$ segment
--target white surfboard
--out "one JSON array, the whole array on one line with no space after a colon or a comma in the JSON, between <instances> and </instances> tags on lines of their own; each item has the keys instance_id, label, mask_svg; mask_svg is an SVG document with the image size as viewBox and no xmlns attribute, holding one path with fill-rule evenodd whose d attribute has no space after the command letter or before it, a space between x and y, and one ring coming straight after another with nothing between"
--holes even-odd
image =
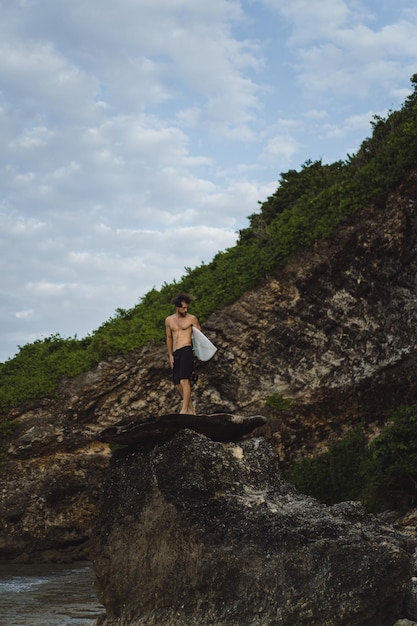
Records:
<instances>
[{"instance_id":1,"label":"white surfboard","mask_svg":"<svg viewBox=\"0 0 417 626\"><path fill-rule=\"evenodd\" d=\"M217 350L216 346L199 330L193 326L192 331L192 339L193 347L195 355L199 360L204 361L208 361L213 357Z\"/></svg>"}]
</instances>

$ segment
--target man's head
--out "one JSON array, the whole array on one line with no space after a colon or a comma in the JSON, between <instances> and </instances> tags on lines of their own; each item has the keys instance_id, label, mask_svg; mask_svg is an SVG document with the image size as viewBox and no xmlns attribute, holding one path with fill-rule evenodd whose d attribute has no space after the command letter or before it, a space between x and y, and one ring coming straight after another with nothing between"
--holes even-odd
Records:
<instances>
[{"instance_id":1,"label":"man's head","mask_svg":"<svg viewBox=\"0 0 417 626\"><path fill-rule=\"evenodd\" d=\"M178 314L184 317L187 315L188 311L188 307L191 302L191 298L188 294L184 293L181 293L173 300L173 304L176 306Z\"/></svg>"}]
</instances>

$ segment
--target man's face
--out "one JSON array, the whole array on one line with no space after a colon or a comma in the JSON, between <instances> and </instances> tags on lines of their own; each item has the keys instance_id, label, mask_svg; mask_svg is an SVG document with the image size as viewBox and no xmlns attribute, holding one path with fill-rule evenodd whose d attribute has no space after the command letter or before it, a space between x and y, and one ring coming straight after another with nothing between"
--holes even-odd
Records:
<instances>
[{"instance_id":1,"label":"man's face","mask_svg":"<svg viewBox=\"0 0 417 626\"><path fill-rule=\"evenodd\" d=\"M186 302L182 301L181 304L181 306L177 308L178 314L183 317L184 317L187 315L188 311L188 305Z\"/></svg>"}]
</instances>

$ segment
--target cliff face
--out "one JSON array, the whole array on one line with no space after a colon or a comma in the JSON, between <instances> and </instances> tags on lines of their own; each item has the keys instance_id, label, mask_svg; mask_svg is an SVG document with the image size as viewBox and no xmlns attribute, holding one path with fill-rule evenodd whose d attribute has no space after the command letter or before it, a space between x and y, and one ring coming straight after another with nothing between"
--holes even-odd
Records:
<instances>
[{"instance_id":1,"label":"cliff face","mask_svg":"<svg viewBox=\"0 0 417 626\"><path fill-rule=\"evenodd\" d=\"M273 626L308 624L312 626L390 626L401 616L410 585L411 561L404 539L369 515L356 503L343 503L329 508L301 494L281 480L276 452L262 437L235 443L219 443L189 430L184 430L165 442L147 442L119 452L112 460L93 537L91 553L98 582L99 597L106 609L106 615L97 620L96 626L131 626L136 624L182 626Z\"/></svg>"},{"instance_id":2,"label":"cliff face","mask_svg":"<svg viewBox=\"0 0 417 626\"><path fill-rule=\"evenodd\" d=\"M344 221L330 240L319 243L296 256L291 263L232 305L214 313L203 326L206 333L219 348L211 362L199 366L200 379L193 391L197 411L206 413L225 412L245 415L264 414L270 418L261 433L272 441L283 464L326 445L358 420L365 420L371 432L376 432L393 407L417 397L417 379L415 375L417 336L417 172L383 206L370 207ZM108 447L98 442L98 433L116 422L179 411L179 401L171 382L165 347L150 345L122 357L109 359L90 372L62 383L57 398L14 409L8 417L17 421L7 458L2 464L3 488L0 495L0 558L61 558L65 550L70 558L82 557L95 513L103 477L109 458ZM265 409L265 400L275 392L294 401L289 411L276 412Z\"/></svg>"},{"instance_id":3,"label":"cliff face","mask_svg":"<svg viewBox=\"0 0 417 626\"><path fill-rule=\"evenodd\" d=\"M351 424L362 419L376 430L393 408L416 397L417 385L415 374L417 335L416 321L417 313L417 173L383 206L369 208L343 222L330 240L316 243L314 247L300 254L258 289L246 294L238 303L213 315L204 327L222 348L221 357L216 359L217 385L220 397L228 399L230 411L242 407L249 411L262 404L271 393L278 393L294 401L293 409L270 421L269 434L273 435L282 460L289 460L315 449L330 438L339 436ZM237 392L230 393L230 381Z\"/></svg>"}]
</instances>

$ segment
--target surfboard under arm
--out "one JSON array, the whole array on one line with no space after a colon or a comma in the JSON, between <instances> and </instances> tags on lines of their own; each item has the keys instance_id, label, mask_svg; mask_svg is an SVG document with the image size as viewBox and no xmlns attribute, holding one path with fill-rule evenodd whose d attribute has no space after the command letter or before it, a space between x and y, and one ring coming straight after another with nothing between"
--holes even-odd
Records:
<instances>
[{"instance_id":1,"label":"surfboard under arm","mask_svg":"<svg viewBox=\"0 0 417 626\"><path fill-rule=\"evenodd\" d=\"M198 328L192 327L192 339L193 347L195 355L199 360L203 361L207 361L211 359L217 351L216 347Z\"/></svg>"}]
</instances>

